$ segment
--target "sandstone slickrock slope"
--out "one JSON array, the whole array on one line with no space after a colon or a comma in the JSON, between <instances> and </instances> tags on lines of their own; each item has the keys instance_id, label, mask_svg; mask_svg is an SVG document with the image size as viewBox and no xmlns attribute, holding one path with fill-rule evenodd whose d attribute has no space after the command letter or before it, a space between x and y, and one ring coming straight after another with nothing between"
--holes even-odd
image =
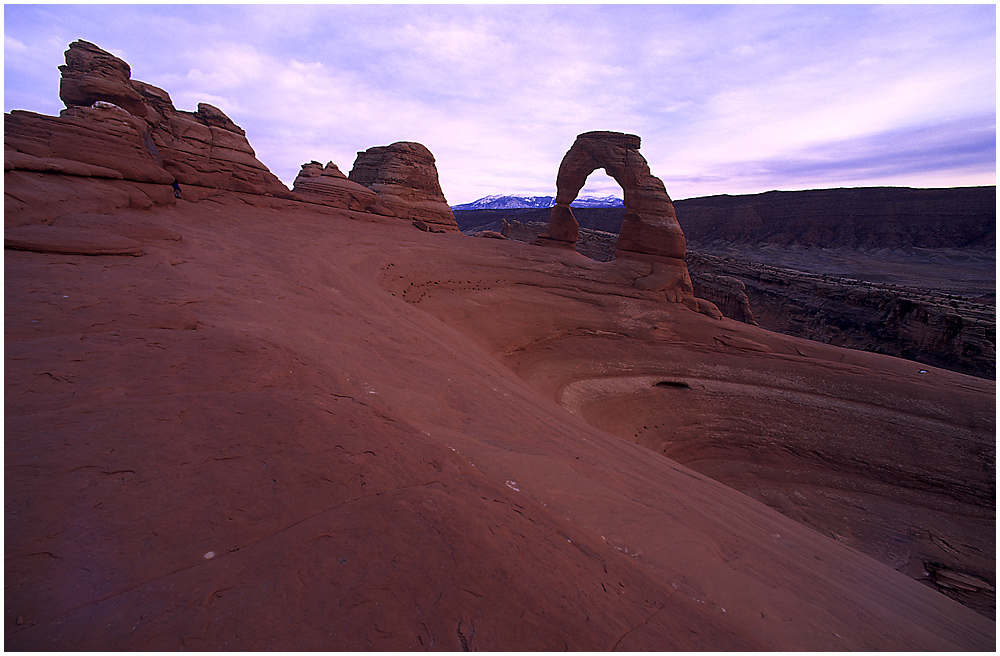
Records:
<instances>
[{"instance_id":1,"label":"sandstone slickrock slope","mask_svg":"<svg viewBox=\"0 0 1000 656\"><path fill-rule=\"evenodd\" d=\"M940 511L919 525L941 545L990 545L954 532L989 523L988 485L993 384L937 370L920 376L904 361L815 345L712 319L638 291L613 267L552 256L553 251L511 242L424 233L346 213L332 232L329 217L299 202L264 208L244 202L255 197L228 192L220 199L141 213L149 223L184 235L183 240L144 238L145 257L120 259L7 251L6 637L9 648L457 649L671 649L986 649L993 641L993 622L828 536L845 528L815 531L652 450L623 440L644 415L604 401L647 383L655 402L646 410L687 413L656 431L715 440L732 468L753 470L754 425L739 411L750 401L768 405L769 471L799 471L797 481L772 480L771 494L799 497L828 514L849 508L852 521L883 535L879 496L848 496L852 479L832 488L822 454L842 451L858 480L866 480L862 453L873 426L933 440L945 428L950 440L904 456L899 496L923 495ZM839 440L788 461L782 443L806 429L818 406ZM953 502L938 466L978 461ZM663 400L686 389L703 402ZM732 451L734 435L749 442Z\"/></svg>"},{"instance_id":2,"label":"sandstone slickrock slope","mask_svg":"<svg viewBox=\"0 0 1000 656\"><path fill-rule=\"evenodd\" d=\"M430 151L421 144L413 142L397 142L386 146L375 147L359 152L349 176L349 180L362 185L377 193L386 207L397 217L414 221L422 229L434 232L459 232L453 213L440 187L435 161Z\"/></svg>"},{"instance_id":3,"label":"sandstone slickrock slope","mask_svg":"<svg viewBox=\"0 0 1000 656\"><path fill-rule=\"evenodd\" d=\"M990 650L996 626L984 604L992 591L995 514L995 382L780 335L727 319L715 320L636 285L619 263L591 261L569 250L415 230L393 217L229 189L145 207L106 206L98 193L80 195L36 227L100 231L139 242L142 257L9 249L5 250L5 647L14 650ZM57 170L4 172L9 204L26 188L60 191L82 178ZM910 577L951 592L967 606ZM883 562L859 550L874 546Z\"/></svg>"}]
</instances>

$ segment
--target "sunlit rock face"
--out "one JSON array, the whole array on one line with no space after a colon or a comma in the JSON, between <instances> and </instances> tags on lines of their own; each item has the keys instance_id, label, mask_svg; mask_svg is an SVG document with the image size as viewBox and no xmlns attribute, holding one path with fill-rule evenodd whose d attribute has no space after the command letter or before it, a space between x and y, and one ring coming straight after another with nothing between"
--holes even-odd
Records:
<instances>
[{"instance_id":1,"label":"sunlit rock face","mask_svg":"<svg viewBox=\"0 0 1000 656\"><path fill-rule=\"evenodd\" d=\"M390 145L375 147L359 152L349 176L349 180L364 186L378 194L382 201L397 217L411 220L434 232L459 232L453 213L440 187L435 161L431 151L421 144L413 142L397 142Z\"/></svg>"}]
</instances>

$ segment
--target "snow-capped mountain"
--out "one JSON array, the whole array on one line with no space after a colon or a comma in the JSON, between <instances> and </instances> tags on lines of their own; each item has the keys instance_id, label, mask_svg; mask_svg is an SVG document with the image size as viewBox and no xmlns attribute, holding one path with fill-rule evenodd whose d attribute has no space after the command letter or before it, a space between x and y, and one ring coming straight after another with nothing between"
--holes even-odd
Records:
<instances>
[{"instance_id":1,"label":"snow-capped mountain","mask_svg":"<svg viewBox=\"0 0 1000 656\"><path fill-rule=\"evenodd\" d=\"M571 207L619 207L623 206L623 200L612 195L606 196L587 196L579 197L571 203Z\"/></svg>"},{"instance_id":2,"label":"snow-capped mountain","mask_svg":"<svg viewBox=\"0 0 1000 656\"><path fill-rule=\"evenodd\" d=\"M530 196L508 195L490 195L470 203L451 206L453 210L511 209L530 208L545 208L554 205L554 196Z\"/></svg>"},{"instance_id":3,"label":"snow-capped mountain","mask_svg":"<svg viewBox=\"0 0 1000 656\"><path fill-rule=\"evenodd\" d=\"M491 195L469 203L451 206L451 210L482 210L544 208L551 207L554 203L554 196L548 196ZM622 199L610 195L601 197L587 196L577 198L570 206L574 207L619 207L623 205Z\"/></svg>"}]
</instances>

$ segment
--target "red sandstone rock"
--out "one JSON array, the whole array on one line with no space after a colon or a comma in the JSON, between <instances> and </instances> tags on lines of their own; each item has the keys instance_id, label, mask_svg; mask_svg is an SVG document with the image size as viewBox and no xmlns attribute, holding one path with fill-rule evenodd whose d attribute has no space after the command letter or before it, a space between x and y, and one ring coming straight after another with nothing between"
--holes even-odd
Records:
<instances>
[{"instance_id":1,"label":"red sandstone rock","mask_svg":"<svg viewBox=\"0 0 1000 656\"><path fill-rule=\"evenodd\" d=\"M752 325L758 325L754 317L746 291L746 285L738 278L732 276L709 273L703 273L697 276L692 273L692 283L698 296L709 300L713 299L722 306L721 310L725 316Z\"/></svg>"},{"instance_id":2,"label":"red sandstone rock","mask_svg":"<svg viewBox=\"0 0 1000 656\"><path fill-rule=\"evenodd\" d=\"M123 179L123 174L116 170L99 166L85 164L81 162L62 158L43 158L10 150L4 150L4 171L12 170L31 171L47 173L58 173L83 177L105 178L118 180Z\"/></svg>"},{"instance_id":3,"label":"red sandstone rock","mask_svg":"<svg viewBox=\"0 0 1000 656\"><path fill-rule=\"evenodd\" d=\"M5 226L50 223L60 215L79 211L82 206L92 212L109 213L131 208L136 209L148 209L154 205L167 205L173 202L173 196L168 186L136 183L70 175L58 175L27 171L11 170L4 173Z\"/></svg>"},{"instance_id":4,"label":"red sandstone rock","mask_svg":"<svg viewBox=\"0 0 1000 656\"><path fill-rule=\"evenodd\" d=\"M576 198L591 173L601 167L622 186L626 216L620 233L617 256L638 253L663 257L683 259L685 252L685 242L670 199L661 181L650 173L647 162L638 151L641 141L639 136L614 132L599 131L580 134L561 162L557 178L556 203L568 205Z\"/></svg>"},{"instance_id":5,"label":"red sandstone rock","mask_svg":"<svg viewBox=\"0 0 1000 656\"><path fill-rule=\"evenodd\" d=\"M614 256L620 259L656 260L660 262L656 275L647 275L641 284L641 289L663 292L668 300L676 302L686 299L692 308L705 307L694 302L690 280L683 259L685 255L685 241L670 199L661 181L651 174L646 161L638 151L641 141L638 136L614 132L599 131L580 134L561 162L557 176L556 205L552 208L548 232L541 234L535 244L550 245L576 244L579 234L579 226L569 206L577 196L591 173L601 167L622 186L624 194L625 213Z\"/></svg>"},{"instance_id":6,"label":"red sandstone rock","mask_svg":"<svg viewBox=\"0 0 1000 656\"><path fill-rule=\"evenodd\" d=\"M358 221L342 210L330 231L331 208L279 200L272 209L225 191L211 201L106 216L101 227L140 217L186 238L144 241L145 257L115 259L7 251L6 267L5 476L5 645L11 649L147 649L344 650L348 649L627 650L990 649L994 622L747 495L804 493L824 520L889 535L879 500L888 496L921 517L921 499L961 513L954 526L936 511L923 526L945 542L982 545L984 473L953 487L950 482L992 438L990 382L934 370L933 381L907 372L912 363L795 340L730 321L713 321L634 287L620 265L506 241L424 234L392 222ZM645 416L661 417L655 435L702 441L684 459L721 477L727 461L745 488L741 494L628 438ZM779 445L807 438L813 415L843 455L834 469L805 447L794 458ZM896 493L878 487L886 470L864 470L873 420ZM930 440L942 426L950 437L927 458L904 448L917 435ZM754 485L753 450L765 449L776 483ZM640 376L651 395L616 405ZM849 478L840 486L837 472L854 462ZM696 404L663 395L696 393Z\"/></svg>"},{"instance_id":7,"label":"red sandstone rock","mask_svg":"<svg viewBox=\"0 0 1000 656\"><path fill-rule=\"evenodd\" d=\"M196 113L166 110L165 120L153 129L152 136L155 147L163 161L163 165L181 184L231 190L255 194L269 194L288 197L288 189L257 159L243 131L218 109L201 102ZM144 85L147 94L150 86Z\"/></svg>"},{"instance_id":8,"label":"red sandstone rock","mask_svg":"<svg viewBox=\"0 0 1000 656\"><path fill-rule=\"evenodd\" d=\"M113 103L135 116L145 120L146 109L141 96L133 87L130 80L131 72L127 63L87 41L79 40L70 45L66 53L66 64L58 68L61 72L60 89L60 99L69 107L89 107L99 101Z\"/></svg>"},{"instance_id":9,"label":"red sandstone rock","mask_svg":"<svg viewBox=\"0 0 1000 656\"><path fill-rule=\"evenodd\" d=\"M78 107L65 111L64 115L53 117L16 110L5 116L5 152L14 151L11 156L17 158L24 154L43 159L70 160L87 165L117 171L126 181L169 185L174 177L151 156L145 141L145 134L149 127L145 122L120 109ZM102 174L94 177L110 177Z\"/></svg>"},{"instance_id":10,"label":"red sandstone rock","mask_svg":"<svg viewBox=\"0 0 1000 656\"><path fill-rule=\"evenodd\" d=\"M691 284L682 259L639 253L604 264L575 252L451 234L433 236L348 210L203 186L211 201L174 203L155 197L154 183L94 177L43 152L48 133L41 129L14 149L49 163L14 156L5 175L5 212L43 224L8 229L10 240L33 236L47 247L5 253L5 647L15 650L799 650L989 650L995 643L995 622L905 576L923 567L935 583L986 600L995 580L995 383L939 370L913 371L913 363L790 338L661 302L665 294L708 315L712 308L682 291ZM163 132L189 144L203 137L239 146L239 133L210 107L193 119L171 115L163 95L144 89ZM52 251L57 236L71 241L135 239L145 256L113 259ZM131 151L141 126L126 120L97 122L126 141L107 159L118 166L147 160ZM368 170L391 190L422 179L397 166ZM431 232L447 225L413 218Z\"/></svg>"},{"instance_id":11,"label":"red sandstone rock","mask_svg":"<svg viewBox=\"0 0 1000 656\"><path fill-rule=\"evenodd\" d=\"M219 109L202 102L194 113L175 110L167 92L149 84L130 80L130 69L126 63L88 42L76 41L66 51L67 65L60 67L62 77L60 96L66 104L65 116L78 120L79 130L96 130L96 144L80 143L75 134L65 149L69 155L56 155L91 163L94 156L121 162L122 130L132 146L133 156L142 162L140 177L133 171L122 171L125 179L168 184L175 178L183 184L260 194L286 195L288 191L256 157L242 129L237 126ZM104 107L101 103L112 103L113 107Z\"/></svg>"},{"instance_id":12,"label":"red sandstone rock","mask_svg":"<svg viewBox=\"0 0 1000 656\"><path fill-rule=\"evenodd\" d=\"M445 232L459 232L454 216L440 187L434 157L425 146L412 142L397 142L388 146L374 147L359 153L349 176L350 180L376 192L385 206L401 219L418 220L438 226Z\"/></svg>"},{"instance_id":13,"label":"red sandstone rock","mask_svg":"<svg viewBox=\"0 0 1000 656\"><path fill-rule=\"evenodd\" d=\"M544 243L549 240L575 244L579 237L579 225L573 214L569 204L557 203L551 208L548 230L540 235L538 243Z\"/></svg>"},{"instance_id":14,"label":"red sandstone rock","mask_svg":"<svg viewBox=\"0 0 1000 656\"><path fill-rule=\"evenodd\" d=\"M166 91L131 79L128 64L90 43L78 40L67 49L60 94L67 107L58 118L16 110L5 116L5 179L18 192L6 195L5 225L47 223L79 201L94 210L147 209L155 205L173 205L175 201L170 185L176 178L185 189L181 197L194 201L217 189L289 197L289 191L255 156L243 131L218 109L202 102L194 113L175 110ZM53 186L28 172L68 174L82 179Z\"/></svg>"},{"instance_id":15,"label":"red sandstone rock","mask_svg":"<svg viewBox=\"0 0 1000 656\"><path fill-rule=\"evenodd\" d=\"M139 256L144 253L140 243L132 239L100 230L71 227L58 227L46 225L26 225L17 227L4 229L4 248L47 253L86 255L126 255Z\"/></svg>"},{"instance_id":16,"label":"red sandstone rock","mask_svg":"<svg viewBox=\"0 0 1000 656\"><path fill-rule=\"evenodd\" d=\"M313 161L303 165L293 184L293 192L312 202L350 210L363 211L379 203L379 195L356 182L350 181L332 161L324 167L318 162Z\"/></svg>"}]
</instances>

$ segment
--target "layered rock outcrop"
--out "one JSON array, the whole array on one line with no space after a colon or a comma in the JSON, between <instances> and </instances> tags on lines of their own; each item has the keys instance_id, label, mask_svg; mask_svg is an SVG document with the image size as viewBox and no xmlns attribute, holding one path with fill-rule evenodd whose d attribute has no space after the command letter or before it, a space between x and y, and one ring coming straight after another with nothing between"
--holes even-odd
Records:
<instances>
[{"instance_id":1,"label":"layered rock outcrop","mask_svg":"<svg viewBox=\"0 0 1000 656\"><path fill-rule=\"evenodd\" d=\"M293 184L293 192L308 201L339 208L358 211L368 211L390 216L394 213L381 203L378 194L364 186L348 179L333 162L328 162L325 167L318 162L312 161L303 165Z\"/></svg>"},{"instance_id":2,"label":"layered rock outcrop","mask_svg":"<svg viewBox=\"0 0 1000 656\"><path fill-rule=\"evenodd\" d=\"M421 144L413 142L397 142L390 145L370 148L358 154L348 179L377 193L384 205L389 208L396 217L411 220L419 227L434 232L459 232L454 216L440 187L435 161L431 152Z\"/></svg>"},{"instance_id":3,"label":"layered rock outcrop","mask_svg":"<svg viewBox=\"0 0 1000 656\"><path fill-rule=\"evenodd\" d=\"M61 73L59 97L67 107L90 107L96 102L107 102L115 104L134 116L144 119L147 117L147 107L141 95L132 84L130 65L93 44L79 39L70 45L65 54L66 64L59 67Z\"/></svg>"},{"instance_id":4,"label":"layered rock outcrop","mask_svg":"<svg viewBox=\"0 0 1000 656\"><path fill-rule=\"evenodd\" d=\"M729 255L724 257L707 253L691 252L688 259L697 293L719 304L726 316L773 331L835 345L894 356L983 378L994 379L996 374L995 306L992 300L920 286L917 280L908 285L872 282L763 264Z\"/></svg>"},{"instance_id":5,"label":"layered rock outcrop","mask_svg":"<svg viewBox=\"0 0 1000 656\"><path fill-rule=\"evenodd\" d=\"M141 209L173 203L172 181L184 186L184 198L193 199L206 195L206 190L226 190L252 194L292 197L286 187L257 159L243 131L220 110L202 102L195 113L175 109L166 91L132 79L129 64L91 43L76 40L66 52L66 64L61 67L60 97L67 107L56 117L16 110L5 116L5 173L17 180L17 193L7 197L5 224L47 223L82 195L90 197L92 206L105 211L127 208ZM39 177L37 173L73 176L54 196Z\"/></svg>"},{"instance_id":6,"label":"layered rock outcrop","mask_svg":"<svg viewBox=\"0 0 1000 656\"><path fill-rule=\"evenodd\" d=\"M726 317L773 331L821 342L909 359L917 362L988 379L995 379L995 259L992 248L958 247L992 220L979 218L990 209L982 202L969 202L981 194L980 189L918 190L899 188L897 197L903 205L907 197L933 195L938 202L923 206L928 215L913 206L909 220L912 231L906 249L868 251L858 248L838 248L824 242L823 248L803 248L797 242L786 248L765 243L751 245L723 242L701 251L691 237L685 259L696 297L713 302ZM507 238L531 244L546 228L547 209L456 211L456 218L466 235L507 226ZM576 208L581 233L575 247L581 254L598 261L612 261L622 215L604 209ZM859 224L853 233L854 243L874 243L876 239ZM677 210L687 237L686 207L703 199L677 201ZM863 196L868 190L830 190L830 196ZM886 226L874 219L867 230L883 234ZM916 243L938 244L944 247L911 248ZM948 239L944 236L958 224L965 226ZM793 192L807 201L815 192ZM820 213L803 201L801 211ZM894 205L893 197L885 193L881 202ZM881 214L868 209L866 216L881 218ZM954 210L947 211L946 200L954 201ZM740 205L740 197L731 198L730 205Z\"/></svg>"},{"instance_id":7,"label":"layered rock outcrop","mask_svg":"<svg viewBox=\"0 0 1000 656\"><path fill-rule=\"evenodd\" d=\"M714 303L725 316L752 325L758 325L753 313L747 292L745 283L738 278L728 275L720 275L706 272L696 276L692 269L691 274L693 285L698 296Z\"/></svg>"},{"instance_id":8,"label":"layered rock outcrop","mask_svg":"<svg viewBox=\"0 0 1000 656\"><path fill-rule=\"evenodd\" d=\"M33 651L230 649L295 651L540 650L986 650L995 644L995 383L940 371L915 371L911 363L786 337L735 322L712 321L628 283L624 274L647 262L622 257L617 264L494 240L423 239L398 221L353 221L349 211L195 185L183 194L212 193L211 202L175 203L168 184L136 181L114 166L148 165L155 176L168 157L153 139L155 116L139 119L117 106L78 109L122 114L122 143L136 154L104 165L8 149L7 207L45 207L46 194L64 204L48 223L8 229L5 262L5 647ZM901 573L928 577L981 615L913 582ZM203 107L201 125L231 130L224 116ZM147 210L103 212L122 203ZM80 126L63 116L64 131Z\"/></svg>"},{"instance_id":9,"label":"layered rock outcrop","mask_svg":"<svg viewBox=\"0 0 1000 656\"><path fill-rule=\"evenodd\" d=\"M756 249L764 247L784 248L873 250L918 248L923 249L959 248L972 251L996 251L996 186L917 189L902 187L880 187L775 191L746 195L725 195L686 199L674 203L689 247L698 250L744 246Z\"/></svg>"}]
</instances>

